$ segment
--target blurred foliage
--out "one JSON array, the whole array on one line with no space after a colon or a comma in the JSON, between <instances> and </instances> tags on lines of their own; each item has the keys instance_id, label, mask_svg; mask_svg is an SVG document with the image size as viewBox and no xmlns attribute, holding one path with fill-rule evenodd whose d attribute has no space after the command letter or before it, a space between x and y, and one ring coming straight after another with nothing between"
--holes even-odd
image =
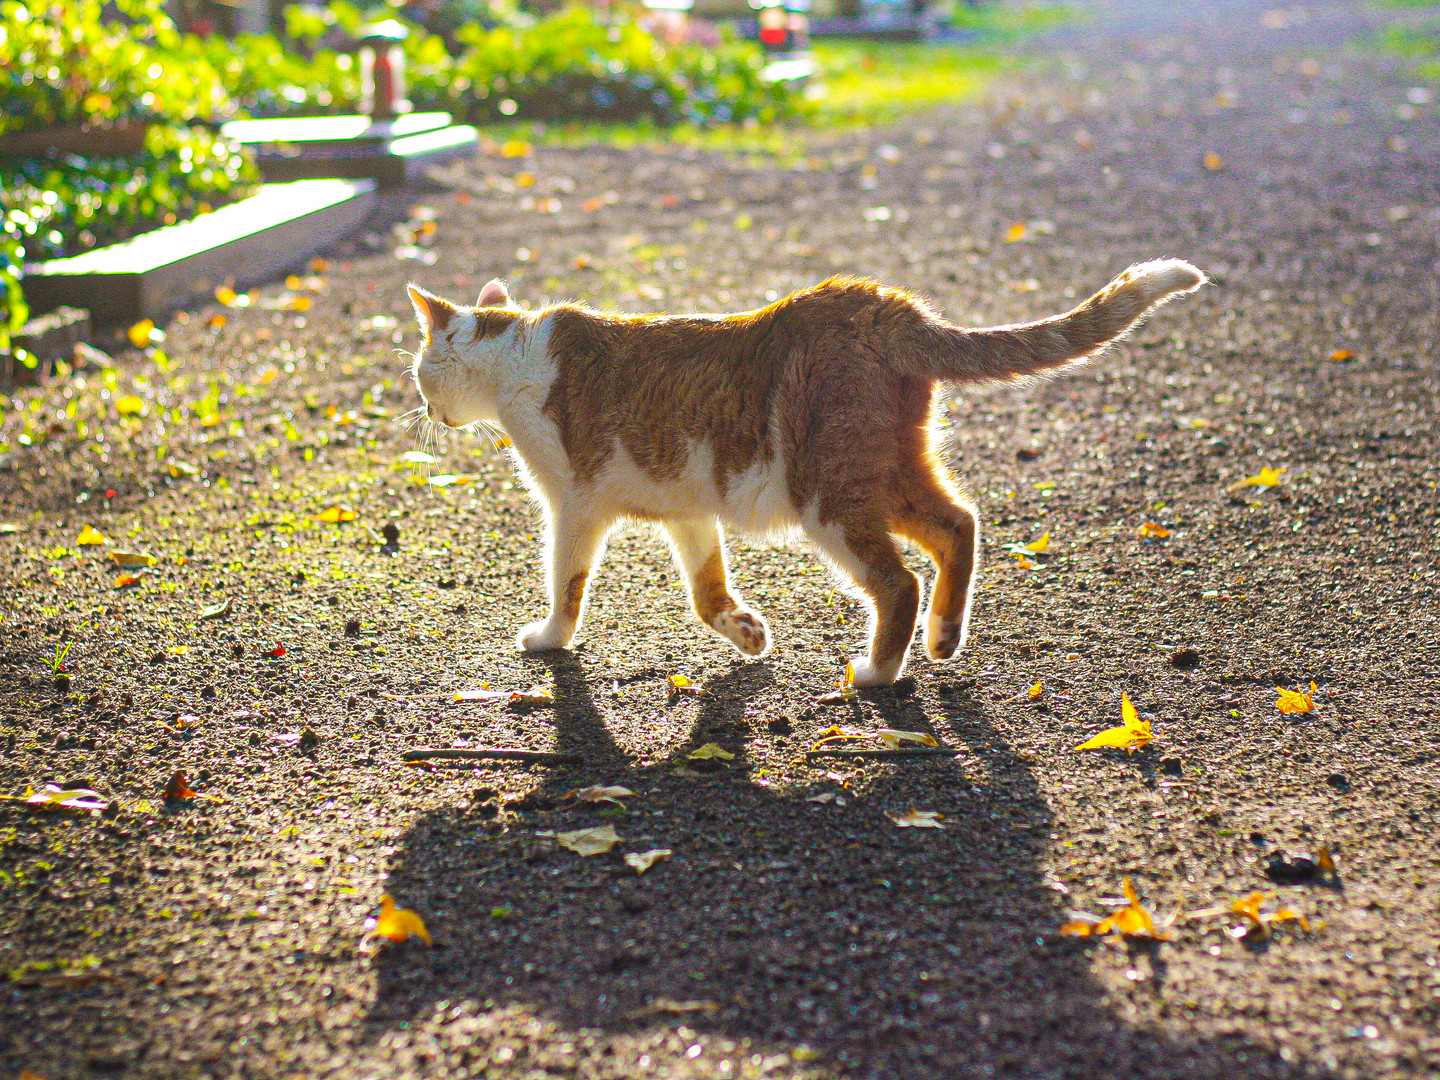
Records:
<instances>
[{"instance_id":1,"label":"blurred foliage","mask_svg":"<svg viewBox=\"0 0 1440 1080\"><path fill-rule=\"evenodd\" d=\"M158 0L55 0L0 0L0 134L84 123L103 127L120 123L208 120L228 115L233 109L218 71L179 52L181 37Z\"/></svg>"},{"instance_id":2,"label":"blurred foliage","mask_svg":"<svg viewBox=\"0 0 1440 1080\"><path fill-rule=\"evenodd\" d=\"M230 142L207 129L156 125L149 130L144 151L140 155L118 158L82 157L9 159L0 164L0 212L4 217L7 236L19 237L29 261L63 257L127 238L150 227L186 219L247 193L259 177L253 162Z\"/></svg>"}]
</instances>

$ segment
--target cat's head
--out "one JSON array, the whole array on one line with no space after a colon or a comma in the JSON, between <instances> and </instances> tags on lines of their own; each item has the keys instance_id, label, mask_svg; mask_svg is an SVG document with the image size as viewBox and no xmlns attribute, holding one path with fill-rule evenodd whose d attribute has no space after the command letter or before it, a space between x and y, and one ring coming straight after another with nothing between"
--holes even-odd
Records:
<instances>
[{"instance_id":1,"label":"cat's head","mask_svg":"<svg viewBox=\"0 0 1440 1080\"><path fill-rule=\"evenodd\" d=\"M462 308L411 283L407 288L423 334L422 346L416 354L413 374L426 405L429 420L454 428L494 419L495 366L492 362L508 345L515 322L521 318L503 283L495 279L485 285L474 308Z\"/></svg>"}]
</instances>

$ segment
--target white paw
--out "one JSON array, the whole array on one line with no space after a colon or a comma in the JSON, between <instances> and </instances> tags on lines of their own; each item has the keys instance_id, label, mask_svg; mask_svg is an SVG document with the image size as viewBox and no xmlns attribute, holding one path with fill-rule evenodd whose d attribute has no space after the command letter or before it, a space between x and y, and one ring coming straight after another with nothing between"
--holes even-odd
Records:
<instances>
[{"instance_id":1,"label":"white paw","mask_svg":"<svg viewBox=\"0 0 1440 1080\"><path fill-rule=\"evenodd\" d=\"M770 634L765 620L757 613L745 608L736 608L716 615L709 625L717 632L728 640L743 654L749 656L760 656L770 649Z\"/></svg>"},{"instance_id":2,"label":"white paw","mask_svg":"<svg viewBox=\"0 0 1440 1080\"><path fill-rule=\"evenodd\" d=\"M892 685L898 677L904 662L895 664L887 669L875 666L868 657L853 657L850 662L854 675L852 686L861 688Z\"/></svg>"},{"instance_id":3,"label":"white paw","mask_svg":"<svg viewBox=\"0 0 1440 1080\"><path fill-rule=\"evenodd\" d=\"M517 645L520 650L528 652L537 652L553 650L568 647L574 632L568 632L547 620L531 624L523 629L517 638Z\"/></svg>"},{"instance_id":4,"label":"white paw","mask_svg":"<svg viewBox=\"0 0 1440 1080\"><path fill-rule=\"evenodd\" d=\"M928 619L925 640L925 644L928 656L934 660L943 660L951 658L964 646L967 628L961 620L946 620L932 616Z\"/></svg>"}]
</instances>

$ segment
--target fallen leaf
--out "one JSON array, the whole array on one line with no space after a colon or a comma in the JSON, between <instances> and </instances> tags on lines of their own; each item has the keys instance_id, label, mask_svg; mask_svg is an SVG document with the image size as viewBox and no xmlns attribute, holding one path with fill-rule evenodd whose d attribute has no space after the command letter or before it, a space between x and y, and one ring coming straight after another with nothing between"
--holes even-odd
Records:
<instances>
[{"instance_id":1,"label":"fallen leaf","mask_svg":"<svg viewBox=\"0 0 1440 1080\"><path fill-rule=\"evenodd\" d=\"M1122 748L1132 753L1142 748L1153 740L1150 721L1141 718L1126 692L1122 694L1122 725L1105 730L1075 748L1079 750L1102 748Z\"/></svg>"},{"instance_id":2,"label":"fallen leaf","mask_svg":"<svg viewBox=\"0 0 1440 1080\"><path fill-rule=\"evenodd\" d=\"M357 516L357 512L347 506L333 506L313 516L313 520L325 523L337 523L353 521Z\"/></svg>"},{"instance_id":3,"label":"fallen leaf","mask_svg":"<svg viewBox=\"0 0 1440 1080\"><path fill-rule=\"evenodd\" d=\"M1283 467L1277 471L1267 466L1262 468L1257 475L1248 477L1231 484L1227 490L1235 491L1250 487L1271 488L1277 486L1281 483L1281 475L1288 470Z\"/></svg>"},{"instance_id":4,"label":"fallen leaf","mask_svg":"<svg viewBox=\"0 0 1440 1080\"><path fill-rule=\"evenodd\" d=\"M1036 554L1048 552L1050 544L1050 532L1046 531L1040 538L1025 545L1026 550Z\"/></svg>"},{"instance_id":5,"label":"fallen leaf","mask_svg":"<svg viewBox=\"0 0 1440 1080\"><path fill-rule=\"evenodd\" d=\"M707 743L686 755L689 760L718 760L725 761L732 760L735 755L725 750L715 743Z\"/></svg>"},{"instance_id":6,"label":"fallen leaf","mask_svg":"<svg viewBox=\"0 0 1440 1080\"><path fill-rule=\"evenodd\" d=\"M1135 531L1136 536L1142 539L1165 539L1171 535L1171 530L1155 522L1145 521Z\"/></svg>"},{"instance_id":7,"label":"fallen leaf","mask_svg":"<svg viewBox=\"0 0 1440 1080\"><path fill-rule=\"evenodd\" d=\"M657 863L669 858L673 853L670 849L653 849L642 853L627 853L624 857L624 862L636 871L637 875L643 874Z\"/></svg>"},{"instance_id":8,"label":"fallen leaf","mask_svg":"<svg viewBox=\"0 0 1440 1080\"><path fill-rule=\"evenodd\" d=\"M1220 155L1214 152L1209 152L1204 155L1203 162L1205 168L1211 171L1218 171L1224 168L1224 162Z\"/></svg>"},{"instance_id":9,"label":"fallen leaf","mask_svg":"<svg viewBox=\"0 0 1440 1080\"><path fill-rule=\"evenodd\" d=\"M1328 847L1323 846L1318 850L1316 861L1318 871L1325 874L1336 875L1338 872L1331 853Z\"/></svg>"},{"instance_id":10,"label":"fallen leaf","mask_svg":"<svg viewBox=\"0 0 1440 1080\"><path fill-rule=\"evenodd\" d=\"M428 945L432 945L432 939L422 918L412 910L397 907L389 893L381 896L381 909L370 936L385 938L394 943L402 943L412 936L418 937Z\"/></svg>"},{"instance_id":11,"label":"fallen leaf","mask_svg":"<svg viewBox=\"0 0 1440 1080\"><path fill-rule=\"evenodd\" d=\"M533 148L529 142L518 140L511 140L504 143L500 149L501 156L505 158L527 157L531 155Z\"/></svg>"},{"instance_id":12,"label":"fallen leaf","mask_svg":"<svg viewBox=\"0 0 1440 1080\"><path fill-rule=\"evenodd\" d=\"M122 416L142 414L145 409L145 400L137 395L125 395L116 399L114 403L116 412Z\"/></svg>"},{"instance_id":13,"label":"fallen leaf","mask_svg":"<svg viewBox=\"0 0 1440 1080\"><path fill-rule=\"evenodd\" d=\"M191 464L177 460L172 460L168 466L168 470L172 478L177 479L183 476L190 478L197 477L200 473L200 469Z\"/></svg>"},{"instance_id":14,"label":"fallen leaf","mask_svg":"<svg viewBox=\"0 0 1440 1080\"><path fill-rule=\"evenodd\" d=\"M609 786L594 785L572 791L570 796L581 802L592 803L612 802L618 804L620 798L635 796L635 792L622 786Z\"/></svg>"},{"instance_id":15,"label":"fallen leaf","mask_svg":"<svg viewBox=\"0 0 1440 1080\"><path fill-rule=\"evenodd\" d=\"M944 816L940 812L924 811L913 808L902 814L886 811L885 815L898 827L938 829L944 828L942 821Z\"/></svg>"},{"instance_id":16,"label":"fallen leaf","mask_svg":"<svg viewBox=\"0 0 1440 1080\"><path fill-rule=\"evenodd\" d=\"M682 674L673 674L667 677L667 681L672 693L679 695L686 695L697 696L704 693L703 687Z\"/></svg>"},{"instance_id":17,"label":"fallen leaf","mask_svg":"<svg viewBox=\"0 0 1440 1080\"><path fill-rule=\"evenodd\" d=\"M1038 681L1026 691L1026 696L1032 701L1042 696L1044 690L1042 682Z\"/></svg>"},{"instance_id":18,"label":"fallen leaf","mask_svg":"<svg viewBox=\"0 0 1440 1080\"><path fill-rule=\"evenodd\" d=\"M148 319L143 319L129 327L127 331L127 336L130 342L137 348L142 348L156 340L163 340L163 333L158 332L153 321Z\"/></svg>"},{"instance_id":19,"label":"fallen leaf","mask_svg":"<svg viewBox=\"0 0 1440 1080\"><path fill-rule=\"evenodd\" d=\"M1353 359L1355 355L1351 349L1342 348L1334 351L1330 356L1330 360L1337 362L1344 362Z\"/></svg>"},{"instance_id":20,"label":"fallen leaf","mask_svg":"<svg viewBox=\"0 0 1440 1080\"><path fill-rule=\"evenodd\" d=\"M270 650L265 651L263 655L270 656L277 659L285 656L288 651L284 644L277 642L276 646Z\"/></svg>"},{"instance_id":21,"label":"fallen leaf","mask_svg":"<svg viewBox=\"0 0 1440 1080\"><path fill-rule=\"evenodd\" d=\"M139 584L142 580L144 576L144 571L137 574L131 573L124 573L117 576L114 581L114 588L119 589L133 586Z\"/></svg>"},{"instance_id":22,"label":"fallen leaf","mask_svg":"<svg viewBox=\"0 0 1440 1080\"><path fill-rule=\"evenodd\" d=\"M846 805L845 800L834 792L821 792L823 793L808 797L804 801L815 803L833 803L838 807L842 807Z\"/></svg>"},{"instance_id":23,"label":"fallen leaf","mask_svg":"<svg viewBox=\"0 0 1440 1080\"><path fill-rule=\"evenodd\" d=\"M156 565L159 560L149 553L118 550L112 550L110 554L111 559L120 567L133 567L138 566L147 567Z\"/></svg>"},{"instance_id":24,"label":"fallen leaf","mask_svg":"<svg viewBox=\"0 0 1440 1080\"><path fill-rule=\"evenodd\" d=\"M582 856L591 856L608 853L620 842L621 838L610 824L601 827L564 832L555 834L555 840L561 846Z\"/></svg>"},{"instance_id":25,"label":"fallen leaf","mask_svg":"<svg viewBox=\"0 0 1440 1080\"><path fill-rule=\"evenodd\" d=\"M231 612L232 598L227 597L220 603L202 608L197 617L198 621L204 621L225 616Z\"/></svg>"},{"instance_id":26,"label":"fallen leaf","mask_svg":"<svg viewBox=\"0 0 1440 1080\"><path fill-rule=\"evenodd\" d=\"M458 702L467 701L486 701L509 700L516 691L483 688L455 691L454 700Z\"/></svg>"},{"instance_id":27,"label":"fallen leaf","mask_svg":"<svg viewBox=\"0 0 1440 1080\"><path fill-rule=\"evenodd\" d=\"M29 805L47 808L57 808L91 810L102 810L107 806L107 802L93 790L81 788L64 788L57 784L47 784L38 792L29 787L23 797L6 796L7 800L24 802Z\"/></svg>"},{"instance_id":28,"label":"fallen leaf","mask_svg":"<svg viewBox=\"0 0 1440 1080\"><path fill-rule=\"evenodd\" d=\"M106 544L108 542L103 534L86 524L82 529L78 537L76 542L78 546L98 546Z\"/></svg>"},{"instance_id":29,"label":"fallen leaf","mask_svg":"<svg viewBox=\"0 0 1440 1080\"><path fill-rule=\"evenodd\" d=\"M904 742L913 742L928 747L935 747L939 745L936 739L925 733L886 728L876 730L873 734L886 744L889 748L898 749Z\"/></svg>"},{"instance_id":30,"label":"fallen leaf","mask_svg":"<svg viewBox=\"0 0 1440 1080\"><path fill-rule=\"evenodd\" d=\"M406 463L417 464L430 464L437 463L439 459L433 455L423 451L415 450L411 450L401 455L401 461Z\"/></svg>"},{"instance_id":31,"label":"fallen leaf","mask_svg":"<svg viewBox=\"0 0 1440 1080\"><path fill-rule=\"evenodd\" d=\"M167 800L173 800L182 801L194 798L197 793L190 788L182 771L177 770L172 776L165 787L163 797Z\"/></svg>"},{"instance_id":32,"label":"fallen leaf","mask_svg":"<svg viewBox=\"0 0 1440 1080\"><path fill-rule=\"evenodd\" d=\"M1283 714L1302 714L1314 711L1315 707L1312 696L1317 689L1317 685L1313 680L1309 687L1309 692L1298 690L1289 690L1282 687L1276 687L1275 691L1279 696L1275 706Z\"/></svg>"},{"instance_id":33,"label":"fallen leaf","mask_svg":"<svg viewBox=\"0 0 1440 1080\"><path fill-rule=\"evenodd\" d=\"M1008 228L1003 237L1003 242L1009 244L1021 241L1026 237L1028 231L1027 227L1024 223L1018 222L1013 224Z\"/></svg>"},{"instance_id":34,"label":"fallen leaf","mask_svg":"<svg viewBox=\"0 0 1440 1080\"><path fill-rule=\"evenodd\" d=\"M1171 935L1155 925L1150 913L1141 905L1128 875L1123 878L1123 892L1128 904L1097 922L1081 919L1071 921L1062 926L1059 931L1062 935L1099 937L1114 932L1131 937L1140 937L1160 941L1168 941Z\"/></svg>"},{"instance_id":35,"label":"fallen leaf","mask_svg":"<svg viewBox=\"0 0 1440 1080\"><path fill-rule=\"evenodd\" d=\"M554 705L554 692L538 685L524 691L517 690L510 693L508 700L511 705L530 707L538 707Z\"/></svg>"},{"instance_id":36,"label":"fallen leaf","mask_svg":"<svg viewBox=\"0 0 1440 1080\"><path fill-rule=\"evenodd\" d=\"M1287 907L1283 906L1272 912L1262 912L1261 905L1274 896L1256 891L1246 897L1235 899L1230 905L1230 911L1247 920L1249 925L1245 928L1247 932L1266 930L1275 923L1290 921L1297 921L1303 929L1309 930L1308 920L1302 915Z\"/></svg>"},{"instance_id":37,"label":"fallen leaf","mask_svg":"<svg viewBox=\"0 0 1440 1080\"><path fill-rule=\"evenodd\" d=\"M852 728L843 728L835 725L831 725L819 733L810 749L817 749L829 742L840 740L863 740L871 737L864 730Z\"/></svg>"}]
</instances>

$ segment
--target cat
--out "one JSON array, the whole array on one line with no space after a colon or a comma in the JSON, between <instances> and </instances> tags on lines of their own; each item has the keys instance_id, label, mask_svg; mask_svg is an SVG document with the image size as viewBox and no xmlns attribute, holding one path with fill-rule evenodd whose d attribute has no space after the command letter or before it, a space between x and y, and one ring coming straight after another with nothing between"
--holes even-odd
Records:
<instances>
[{"instance_id":1,"label":"cat","mask_svg":"<svg viewBox=\"0 0 1440 1080\"><path fill-rule=\"evenodd\" d=\"M769 625L729 587L723 526L758 537L798 531L863 594L871 610L868 653L852 660L854 686L891 685L904 671L921 601L921 582L903 563L899 540L916 544L937 565L923 641L931 659L949 659L966 641L977 558L978 517L941 462L936 420L939 383L1014 382L1060 371L1100 352L1168 298L1200 288L1207 278L1189 263L1167 259L1133 266L1068 314L1020 325L967 330L943 319L919 296L869 280L835 277L756 310L728 315L617 315L565 303L534 312L519 310L500 281L486 283L474 308L460 307L411 284L408 290L424 336L413 370L429 420L450 427L485 426L509 436L518 472L545 512L549 616L521 630L516 645L529 652L566 648L585 614L586 587L611 528L622 519L663 525L698 618L747 657L763 656L771 646Z\"/></svg>"}]
</instances>

